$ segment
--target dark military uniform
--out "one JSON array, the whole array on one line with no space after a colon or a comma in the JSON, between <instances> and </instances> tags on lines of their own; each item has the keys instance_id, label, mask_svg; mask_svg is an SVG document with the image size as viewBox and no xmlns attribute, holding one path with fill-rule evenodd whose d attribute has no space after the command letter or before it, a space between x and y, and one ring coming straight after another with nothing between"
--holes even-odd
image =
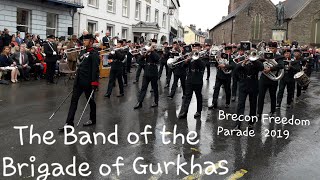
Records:
<instances>
[{"instance_id":1,"label":"dark military uniform","mask_svg":"<svg viewBox=\"0 0 320 180\"><path fill-rule=\"evenodd\" d=\"M131 52L128 52L127 57L127 64L126 62L127 68L127 72L125 73L131 73L131 67L133 55L132 56ZM125 84L127 84L126 82Z\"/></svg>"},{"instance_id":2,"label":"dark military uniform","mask_svg":"<svg viewBox=\"0 0 320 180\"><path fill-rule=\"evenodd\" d=\"M127 85L127 78L128 80L127 75L128 59L128 55L130 54L129 49L130 48L127 48L123 50L123 52L125 55L125 59L123 61L123 66L122 73L124 85ZM131 65L131 62L130 63Z\"/></svg>"},{"instance_id":3,"label":"dark military uniform","mask_svg":"<svg viewBox=\"0 0 320 180\"><path fill-rule=\"evenodd\" d=\"M287 105L290 106L292 102L294 97L295 83L294 75L298 72L300 71L300 66L299 61L295 60L292 61L291 58L289 61L291 61L290 63L286 61L284 61L284 77L280 80L279 89L277 96L277 107L280 107L283 98L284 90L287 86Z\"/></svg>"},{"instance_id":4,"label":"dark military uniform","mask_svg":"<svg viewBox=\"0 0 320 180\"><path fill-rule=\"evenodd\" d=\"M123 68L124 70L123 64L124 66L123 60L125 59L125 55L126 55L124 50L120 49L120 50L115 51L115 53L109 55L109 59L111 59L113 60L111 64L110 74L108 88L107 92L105 95L105 97L110 97L116 78L118 81L120 91L120 95L123 95L124 93L123 80Z\"/></svg>"},{"instance_id":5,"label":"dark military uniform","mask_svg":"<svg viewBox=\"0 0 320 180\"><path fill-rule=\"evenodd\" d=\"M237 75L233 72L232 75L232 94L231 92L232 96L232 101L235 101L235 99L237 95L238 88L239 76ZM243 58L239 58L237 59L237 63L243 60L244 60L244 56ZM232 56L235 58L238 56L236 55Z\"/></svg>"},{"instance_id":6,"label":"dark military uniform","mask_svg":"<svg viewBox=\"0 0 320 180\"><path fill-rule=\"evenodd\" d=\"M185 90L185 98L183 98L182 106L180 111L179 118L186 118L191 100L193 95L194 91L196 96L197 102L197 113L200 114L202 110L202 97L203 77L205 69L205 65L203 61L200 59L197 60L192 61L194 62L189 62L185 65L187 69L187 74Z\"/></svg>"},{"instance_id":7,"label":"dark military uniform","mask_svg":"<svg viewBox=\"0 0 320 180\"><path fill-rule=\"evenodd\" d=\"M205 55L203 56L202 60L204 61L207 71L207 80L209 80L210 76L210 52L211 51L207 50Z\"/></svg>"},{"instance_id":8,"label":"dark military uniform","mask_svg":"<svg viewBox=\"0 0 320 180\"><path fill-rule=\"evenodd\" d=\"M238 99L237 114L240 115L244 115L245 107L247 96L249 96L250 108L249 116L255 116L256 114L256 109L259 84L258 76L259 72L263 70L264 68L263 64L258 60L254 61L250 61L246 64L244 65L241 63L236 65L235 72L234 70L234 75L235 77L236 75L239 80L239 94ZM240 121L237 121L237 126L240 127L241 123Z\"/></svg>"},{"instance_id":9,"label":"dark military uniform","mask_svg":"<svg viewBox=\"0 0 320 180\"><path fill-rule=\"evenodd\" d=\"M217 68L217 70L216 80L214 90L212 105L209 106L209 108L217 108L217 101L219 96L220 88L223 84L225 92L226 96L226 105L227 107L230 103L231 99L231 73L229 74L224 73L223 69ZM228 70L233 70L235 66L235 63L234 63L232 58L230 56L229 60L229 64L225 66L225 69ZM217 62L215 64L218 68L218 62Z\"/></svg>"},{"instance_id":10,"label":"dark military uniform","mask_svg":"<svg viewBox=\"0 0 320 180\"><path fill-rule=\"evenodd\" d=\"M312 68L314 64L312 63L314 62L313 58L306 58L300 57L298 61L299 61L300 69L300 70L304 69L305 74L309 77L310 77L312 72ZM300 97L301 95L301 90L307 90L308 86L302 87L297 83L297 97Z\"/></svg>"},{"instance_id":11,"label":"dark military uniform","mask_svg":"<svg viewBox=\"0 0 320 180\"><path fill-rule=\"evenodd\" d=\"M259 116L263 113L264 101L267 90L269 90L270 97L271 101L271 114L275 113L276 109L276 96L278 85L278 81L274 81L270 79L265 75L262 72L259 82L259 89L258 108L257 113ZM280 55L276 54L275 53L274 57L278 65L275 66L271 68L271 71L276 72L279 74L280 70L284 68L283 59L284 57Z\"/></svg>"},{"instance_id":12,"label":"dark military uniform","mask_svg":"<svg viewBox=\"0 0 320 180\"><path fill-rule=\"evenodd\" d=\"M173 98L175 94L176 90L178 86L178 82L180 78L181 85L183 92L183 96L185 96L185 90L186 74L186 68L184 64L185 63L181 63L179 64L175 67L174 67L173 71L174 75L174 81L172 85L170 95L167 97Z\"/></svg>"},{"instance_id":13,"label":"dark military uniform","mask_svg":"<svg viewBox=\"0 0 320 180\"><path fill-rule=\"evenodd\" d=\"M69 125L73 126L74 124L74 117L77 109L78 101L83 92L84 92L87 99L89 98L92 91L92 86L98 86L99 76L99 66L100 62L99 55L98 51L94 50L94 48L90 48L80 53L80 57L79 59L81 63L79 65L77 70L77 74L74 83L73 90L73 94L71 99L71 103L66 123ZM89 102L90 106L90 120L91 120L94 125L96 121L96 104L94 100L94 95L90 100Z\"/></svg>"},{"instance_id":14,"label":"dark military uniform","mask_svg":"<svg viewBox=\"0 0 320 180\"><path fill-rule=\"evenodd\" d=\"M46 75L47 83L54 83L53 81L56 67L56 63L58 59L57 53L58 53L57 49L57 45L48 41L49 42L44 43L44 52L46 55L45 61L47 66ZM53 37L50 38L54 38L54 35Z\"/></svg>"},{"instance_id":15,"label":"dark military uniform","mask_svg":"<svg viewBox=\"0 0 320 180\"><path fill-rule=\"evenodd\" d=\"M151 83L152 88L154 92L154 102L153 107L157 106L158 104L159 99L158 84L158 68L157 64L159 63L160 57L156 51L151 51L149 55L146 55L146 65L144 74L143 78L142 87L140 93L138 97L138 102L136 106L135 105L135 109L142 107L142 103L145 97L148 87L149 83Z\"/></svg>"},{"instance_id":16,"label":"dark military uniform","mask_svg":"<svg viewBox=\"0 0 320 180\"><path fill-rule=\"evenodd\" d=\"M160 63L159 74L159 80L161 77L164 66L165 68L165 69L167 80L168 78L169 69L170 70L167 64L167 60L169 59L170 51L169 49L165 48L165 49L161 57Z\"/></svg>"},{"instance_id":17,"label":"dark military uniform","mask_svg":"<svg viewBox=\"0 0 320 180\"><path fill-rule=\"evenodd\" d=\"M136 60L138 65L136 75L136 79L135 83L139 82L139 80L142 69L145 71L145 69L146 61L144 56L139 54L139 55L136 56Z\"/></svg>"}]
</instances>

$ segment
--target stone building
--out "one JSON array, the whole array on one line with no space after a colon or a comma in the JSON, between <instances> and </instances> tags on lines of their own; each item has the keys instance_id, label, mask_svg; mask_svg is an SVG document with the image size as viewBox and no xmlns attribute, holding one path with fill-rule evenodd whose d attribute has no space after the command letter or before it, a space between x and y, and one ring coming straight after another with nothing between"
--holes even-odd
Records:
<instances>
[{"instance_id":1,"label":"stone building","mask_svg":"<svg viewBox=\"0 0 320 180\"><path fill-rule=\"evenodd\" d=\"M45 39L47 35L52 34L58 37L64 36L68 36L68 28L71 28L73 25L73 15L77 8L83 8L81 0L18 0L0 0L0 30L7 28L10 32L10 34L20 31L23 38L25 33L30 33L40 35L41 38Z\"/></svg>"},{"instance_id":2,"label":"stone building","mask_svg":"<svg viewBox=\"0 0 320 180\"><path fill-rule=\"evenodd\" d=\"M288 0L284 2L286 18L284 24L286 30L287 28L287 39L291 41L296 40L301 45L311 45L320 46L320 0Z\"/></svg>"},{"instance_id":3,"label":"stone building","mask_svg":"<svg viewBox=\"0 0 320 180\"><path fill-rule=\"evenodd\" d=\"M209 34L213 44L230 43L238 43L241 41L249 41L257 43L263 40L268 40L272 38L272 29L274 26L276 19L276 8L274 4L269 0L230 0L229 10L229 14L223 18L217 25L210 30Z\"/></svg>"},{"instance_id":4,"label":"stone building","mask_svg":"<svg viewBox=\"0 0 320 180\"><path fill-rule=\"evenodd\" d=\"M289 42L296 41L301 45L305 45L320 46L320 0L287 0L276 5L275 5L269 0L231 0L228 9L228 15L222 18L222 20L214 27L210 31L210 37L214 43L218 44L225 43L238 43L242 41L248 40L252 42L257 43L263 40L267 41L271 39L279 41L285 40Z\"/></svg>"}]
</instances>

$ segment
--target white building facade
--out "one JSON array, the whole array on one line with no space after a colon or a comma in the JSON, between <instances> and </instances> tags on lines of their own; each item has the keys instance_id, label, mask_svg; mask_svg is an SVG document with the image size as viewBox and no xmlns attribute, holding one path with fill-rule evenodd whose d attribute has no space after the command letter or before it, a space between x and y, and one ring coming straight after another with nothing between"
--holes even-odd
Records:
<instances>
[{"instance_id":1,"label":"white building facade","mask_svg":"<svg viewBox=\"0 0 320 180\"><path fill-rule=\"evenodd\" d=\"M73 26L72 17L77 8L81 8L82 6L81 0L0 0L0 30L7 28L10 32L10 34L15 34L18 30L21 34L21 37L24 37L24 34L27 33L40 35L41 39L45 39L47 35L54 35L58 37L68 37L68 27L69 29Z\"/></svg>"},{"instance_id":2,"label":"white building facade","mask_svg":"<svg viewBox=\"0 0 320 180\"><path fill-rule=\"evenodd\" d=\"M181 32L181 29L183 29L181 21L179 19L179 12L180 4L179 0L170 0L169 12L170 20L170 27L169 42L171 43L174 41L183 41L183 32Z\"/></svg>"},{"instance_id":3,"label":"white building facade","mask_svg":"<svg viewBox=\"0 0 320 180\"><path fill-rule=\"evenodd\" d=\"M83 0L84 9L78 9L74 19L75 24L74 25L75 34L80 35L85 28L92 34L96 31L100 32L102 38L106 32L108 30L112 37L116 37L133 41L138 43L144 41L154 38L158 40L158 43L168 41L169 35L169 17L168 13L170 0Z\"/></svg>"}]
</instances>

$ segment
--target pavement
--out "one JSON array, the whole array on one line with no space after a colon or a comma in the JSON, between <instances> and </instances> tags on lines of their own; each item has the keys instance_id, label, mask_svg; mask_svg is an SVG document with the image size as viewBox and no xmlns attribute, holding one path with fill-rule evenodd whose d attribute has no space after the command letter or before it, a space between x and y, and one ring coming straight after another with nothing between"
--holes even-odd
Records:
<instances>
[{"instance_id":1,"label":"pavement","mask_svg":"<svg viewBox=\"0 0 320 180\"><path fill-rule=\"evenodd\" d=\"M81 176L77 173L76 177L64 175L54 178L53 174L47 178L60 180L81 179L98 180L102 179L141 180L209 179L258 179L291 180L300 179L317 180L320 176L319 168L320 164L320 118L319 114L320 110L320 73L313 73L310 87L294 105L293 109L286 109L286 92L281 109L275 115L283 117L292 117L311 120L310 126L287 125L262 122L258 122L254 128L256 136L252 137L241 137L217 135L218 126L231 129L235 126L233 121L218 120L218 110L209 110L207 106L212 100L213 89L215 78L215 68L213 68L209 82L204 79L203 92L203 111L200 119L194 119L193 116L196 111L196 100L194 96L190 105L188 118L184 120L177 119L182 100L182 91L179 87L173 100L167 99L168 91L165 87L165 79L164 74L159 83L160 102L158 108L150 108L153 100L152 92L147 94L141 110L133 110L137 100L137 93L140 89L142 80L137 84L133 84L135 73L135 68L129 75L129 84L125 89L125 96L120 98L115 96L120 92L116 86L110 99L102 97L106 91L108 79L100 79L101 86L95 96L97 107L97 125L90 127L76 127L75 129L79 142L68 146L64 144L64 135L56 130L65 123L70 103L69 98L51 120L48 119L55 110L72 89L72 80L65 85L62 79L55 85L46 85L45 80L25 82L0 86L0 130L1 144L0 148L2 163L0 163L1 170L0 179L34 179L44 173L37 169L43 163L59 163L66 168L72 161L73 155L76 159L76 164L79 165L83 162L89 162L91 173L88 177ZM84 131L91 135L95 132L103 132L106 136L114 132L115 126L118 125L118 146L107 142L103 145L101 137L96 145L90 144L80 145L80 138L85 136ZM174 140L174 126L177 125L176 134L180 133L186 138L189 132L195 131L198 135L196 139L200 142L194 145L181 142L181 136L176 143L164 144L160 134L164 125L167 126L165 140ZM30 167L23 167L20 176L18 171L12 176L4 177L4 157L11 157L14 161L13 166L18 167L17 163L28 163ZM143 136L134 144L128 143L127 136L130 132L138 133L143 132L146 125L151 125L152 135L148 135L149 144L145 143ZM181 163L187 162L184 168L189 174L191 170L191 164L200 164L202 168L214 174L208 176L204 171L200 172L198 168L194 169L193 173L187 175L177 169L177 160ZM222 88L219 99L219 107L226 112L235 114L237 102L233 102L228 110L224 108L225 95ZM266 130L276 130L282 134L287 129L290 133L288 139L281 137L266 137ZM44 144L42 135L47 131L52 131L55 142L52 146ZM75 122L77 122L86 103L84 94L79 101ZM108 164L111 169L111 173L103 177L99 172L100 164ZM29 126L23 132L24 145L20 144L19 131L13 126ZM123 158L119 177L114 164L119 156ZM145 169L146 174L138 174L135 170L133 163L137 157L144 157L137 164L136 171L141 171ZM30 125L33 125L33 133L39 133L41 138L34 137L30 145ZM270 109L270 100L267 93L264 111L266 114ZM89 106L82 120L84 123L89 117ZM168 166L166 174L164 162L172 162L176 164ZM163 172L155 175L150 171L157 171L159 165ZM87 139L81 138L83 142L95 139L91 136ZM218 163L222 160L226 160L228 164L222 165ZM32 164L35 170L35 176L32 175ZM30 162L30 156L35 156L35 160ZM245 112L248 113L248 101ZM222 167L227 167L228 172L224 175L226 169ZM104 167L104 173L109 169ZM10 173L14 169L7 169ZM244 124L243 129L248 125Z\"/></svg>"}]
</instances>

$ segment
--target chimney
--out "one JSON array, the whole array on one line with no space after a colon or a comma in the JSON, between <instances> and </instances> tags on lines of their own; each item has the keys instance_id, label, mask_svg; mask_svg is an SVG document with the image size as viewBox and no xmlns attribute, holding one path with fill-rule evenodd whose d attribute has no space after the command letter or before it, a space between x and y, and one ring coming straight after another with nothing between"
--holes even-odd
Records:
<instances>
[{"instance_id":1,"label":"chimney","mask_svg":"<svg viewBox=\"0 0 320 180\"><path fill-rule=\"evenodd\" d=\"M190 24L190 28L194 30L196 29L196 26L192 24Z\"/></svg>"}]
</instances>

